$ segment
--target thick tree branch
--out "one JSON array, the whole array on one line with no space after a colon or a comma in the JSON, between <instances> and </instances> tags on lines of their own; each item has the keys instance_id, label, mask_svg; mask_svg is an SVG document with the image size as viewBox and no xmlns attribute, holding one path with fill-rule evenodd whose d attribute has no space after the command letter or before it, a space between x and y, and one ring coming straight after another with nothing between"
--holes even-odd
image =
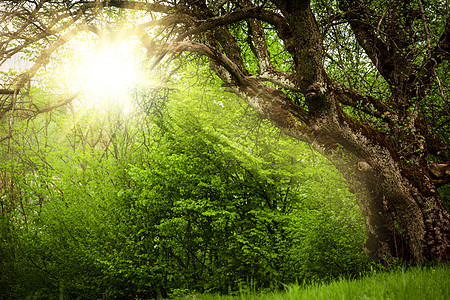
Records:
<instances>
[{"instance_id":1,"label":"thick tree branch","mask_svg":"<svg viewBox=\"0 0 450 300\"><path fill-rule=\"evenodd\" d=\"M260 15L262 12L261 8L249 7L248 8L244 8L240 10L232 12L223 16L218 16L210 18L206 20L198 21L198 25L178 37L176 41L182 41L187 37L196 34L202 33L213 29L222 26L239 22L240 21Z\"/></svg>"},{"instance_id":2,"label":"thick tree branch","mask_svg":"<svg viewBox=\"0 0 450 300\"><path fill-rule=\"evenodd\" d=\"M247 22L249 28L248 37L248 43L252 51L256 57L259 69L259 74L263 74L270 71L274 69L271 62L264 31L262 25L260 21L255 19L248 19Z\"/></svg>"},{"instance_id":3,"label":"thick tree branch","mask_svg":"<svg viewBox=\"0 0 450 300\"><path fill-rule=\"evenodd\" d=\"M251 18L247 20L249 32L248 33L247 42L255 56L256 56L259 69L258 71L259 75L257 77L262 80L270 82L278 86L286 89L295 90L296 88L294 76L285 72L278 71L272 64L271 57L266 40L264 29L261 20ZM250 1L245 1L245 4L249 7L254 7Z\"/></svg>"},{"instance_id":4,"label":"thick tree branch","mask_svg":"<svg viewBox=\"0 0 450 300\"><path fill-rule=\"evenodd\" d=\"M327 81L322 62L323 53L322 44L322 38L314 15L311 9L309 0L301 1L273 1L284 15L291 30L296 54L293 56L296 74L296 80L300 91L306 94L311 86L315 84L324 85ZM314 107L321 107L321 104L316 105L322 98L316 98ZM313 103L308 103L309 106ZM313 110L311 105L310 110Z\"/></svg>"},{"instance_id":5,"label":"thick tree branch","mask_svg":"<svg viewBox=\"0 0 450 300\"><path fill-rule=\"evenodd\" d=\"M446 24L443 31L441 36L438 42L434 48L430 50L430 54L424 61L418 73L417 78L412 78L415 80L419 80L418 85L416 82L418 93L421 97L430 89L435 79L440 80L437 78L436 69L440 63L446 60L450 60L450 14L446 20Z\"/></svg>"},{"instance_id":6,"label":"thick tree branch","mask_svg":"<svg viewBox=\"0 0 450 300\"><path fill-rule=\"evenodd\" d=\"M114 7L118 8L135 10L139 10L163 13L168 13L174 10L172 7L166 6L159 3L155 3L135 1L128 1L113 0L109 1L99 1L81 2L81 4L84 9ZM77 4L72 4L75 5Z\"/></svg>"},{"instance_id":7,"label":"thick tree branch","mask_svg":"<svg viewBox=\"0 0 450 300\"><path fill-rule=\"evenodd\" d=\"M233 84L229 85L226 90L235 93L243 99L262 116L270 120L286 133L299 139L310 142L309 134L311 134L306 125L308 121L309 116L308 112L296 105L282 92L268 87L258 78L251 76L246 76L235 63L226 56L212 48L203 44L185 41L174 44L167 45L165 52L178 53L184 51L194 52L207 57L218 67L222 68L227 72L222 72L218 71L218 75L226 82L233 82Z\"/></svg>"},{"instance_id":8,"label":"thick tree branch","mask_svg":"<svg viewBox=\"0 0 450 300\"><path fill-rule=\"evenodd\" d=\"M178 37L176 41L181 41L190 36L210 31L223 26L239 22L248 19L255 19L266 22L274 26L285 44L287 49L292 56L296 56L291 29L282 16L274 12L268 11L258 7L247 7L242 9L232 12L223 16L216 16L201 20L196 21L197 25ZM222 31L215 37L219 40L226 38L226 33Z\"/></svg>"},{"instance_id":9,"label":"thick tree branch","mask_svg":"<svg viewBox=\"0 0 450 300\"><path fill-rule=\"evenodd\" d=\"M428 54L419 69L418 67L417 72L410 77L409 81L409 85L415 87L415 94L421 98L422 98L432 86L436 79L440 86L440 82L435 69L444 61L450 59L450 17L448 15L444 29L438 42L434 48L431 49L430 38L427 34L427 42ZM427 26L424 15L422 14L423 22L426 30Z\"/></svg>"},{"instance_id":10,"label":"thick tree branch","mask_svg":"<svg viewBox=\"0 0 450 300\"><path fill-rule=\"evenodd\" d=\"M247 79L245 75L236 63L229 58L227 56L204 44L194 42L184 41L182 42L174 43L166 46L163 53L179 53L185 51L194 52L200 54L209 58L213 60L218 64L222 66L231 76L236 85L246 85Z\"/></svg>"}]
</instances>

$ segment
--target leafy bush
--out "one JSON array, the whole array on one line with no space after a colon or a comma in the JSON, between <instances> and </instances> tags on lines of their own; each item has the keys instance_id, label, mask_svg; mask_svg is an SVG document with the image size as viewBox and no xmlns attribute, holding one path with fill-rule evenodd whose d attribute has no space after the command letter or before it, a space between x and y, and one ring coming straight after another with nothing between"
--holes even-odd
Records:
<instances>
[{"instance_id":1,"label":"leafy bush","mask_svg":"<svg viewBox=\"0 0 450 300\"><path fill-rule=\"evenodd\" d=\"M136 210L145 229L144 239L150 241L150 246L157 249L163 264L170 267L171 279L178 284L177 288L206 289L224 292L238 289L238 283L253 279L263 286L269 286L280 281L279 263L286 254L284 244L289 243L289 238L282 236L288 220L285 213L275 206L277 192L283 192L258 170L243 166L252 162L240 162L233 154L234 150L216 137L203 133L196 127L196 135L181 131L174 136L167 136L168 143L163 143L155 153L155 159L151 165L140 168L134 167L129 171L135 185L122 194L134 200Z\"/></svg>"}]
</instances>

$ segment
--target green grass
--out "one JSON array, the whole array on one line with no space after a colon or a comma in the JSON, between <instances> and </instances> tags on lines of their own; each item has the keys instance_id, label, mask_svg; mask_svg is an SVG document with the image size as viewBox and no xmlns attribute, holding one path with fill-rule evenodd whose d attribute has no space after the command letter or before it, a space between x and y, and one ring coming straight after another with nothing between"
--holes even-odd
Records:
<instances>
[{"instance_id":1,"label":"green grass","mask_svg":"<svg viewBox=\"0 0 450 300\"><path fill-rule=\"evenodd\" d=\"M268 293L264 294L250 293L242 293L237 296L203 295L191 295L176 299L183 300L265 300L272 299L276 300L317 299L347 299L351 300L356 299L421 299L428 300L441 299L443 300L450 299L450 266L439 265L434 267L424 268L415 267L407 270L401 269L390 273L384 272L377 273L357 280L339 280L326 284L316 284L300 286L299 285L287 287L285 291L277 293Z\"/></svg>"}]
</instances>

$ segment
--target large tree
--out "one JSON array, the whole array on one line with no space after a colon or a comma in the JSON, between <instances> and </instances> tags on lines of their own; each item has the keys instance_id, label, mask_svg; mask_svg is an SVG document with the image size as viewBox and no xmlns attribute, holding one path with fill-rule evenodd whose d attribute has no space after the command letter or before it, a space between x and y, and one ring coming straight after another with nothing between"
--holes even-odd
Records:
<instances>
[{"instance_id":1,"label":"large tree","mask_svg":"<svg viewBox=\"0 0 450 300\"><path fill-rule=\"evenodd\" d=\"M102 1L3 1L0 5L0 64L14 55L28 50L35 58L31 68L16 76L8 77L0 91L0 119L5 123L3 140L13 137L15 121L53 110L72 101L79 93L69 95L57 102L44 105L36 102L27 93L27 85L36 73L49 62L51 54L80 33L94 33L99 41L110 41L137 36L156 66L189 52L206 57L210 67L222 81L225 91L237 94L263 117L268 119L288 135L306 142L332 161L347 179L365 219L368 232L366 251L373 259L388 263L398 258L413 262L450 259L450 217L443 204L437 188L450 182L449 145L448 73L450 54L450 15L447 1L329 0L266 1L240 0ZM123 23L125 16L133 11L133 20ZM104 19L104 11L120 17Z\"/></svg>"}]
</instances>

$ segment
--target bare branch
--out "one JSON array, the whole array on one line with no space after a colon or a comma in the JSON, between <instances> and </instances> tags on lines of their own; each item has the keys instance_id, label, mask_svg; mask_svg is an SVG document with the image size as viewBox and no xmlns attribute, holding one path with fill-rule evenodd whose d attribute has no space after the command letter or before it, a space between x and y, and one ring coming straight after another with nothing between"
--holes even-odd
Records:
<instances>
[{"instance_id":1,"label":"bare branch","mask_svg":"<svg viewBox=\"0 0 450 300\"><path fill-rule=\"evenodd\" d=\"M74 100L81 92L81 90L78 91L73 93L67 97L60 101L54 104L41 109L39 109L34 113L37 114L49 112L53 110L68 104Z\"/></svg>"},{"instance_id":2,"label":"bare branch","mask_svg":"<svg viewBox=\"0 0 450 300\"><path fill-rule=\"evenodd\" d=\"M84 9L97 8L102 8L113 7L125 9L136 10L149 11L163 13L168 13L174 10L173 8L158 3L154 3L135 1L128 1L112 0L110 1L98 1L82 2L82 6Z\"/></svg>"},{"instance_id":3,"label":"bare branch","mask_svg":"<svg viewBox=\"0 0 450 300\"><path fill-rule=\"evenodd\" d=\"M176 41L182 41L187 37L196 34L202 33L213 29L222 26L239 22L240 21L251 18L256 18L270 23L273 22L277 22L277 23L282 21L281 17L274 13L265 11L258 7L248 7L243 9L232 12L223 16L218 16L210 18L206 20L201 21L197 21L198 25L178 37Z\"/></svg>"}]
</instances>

